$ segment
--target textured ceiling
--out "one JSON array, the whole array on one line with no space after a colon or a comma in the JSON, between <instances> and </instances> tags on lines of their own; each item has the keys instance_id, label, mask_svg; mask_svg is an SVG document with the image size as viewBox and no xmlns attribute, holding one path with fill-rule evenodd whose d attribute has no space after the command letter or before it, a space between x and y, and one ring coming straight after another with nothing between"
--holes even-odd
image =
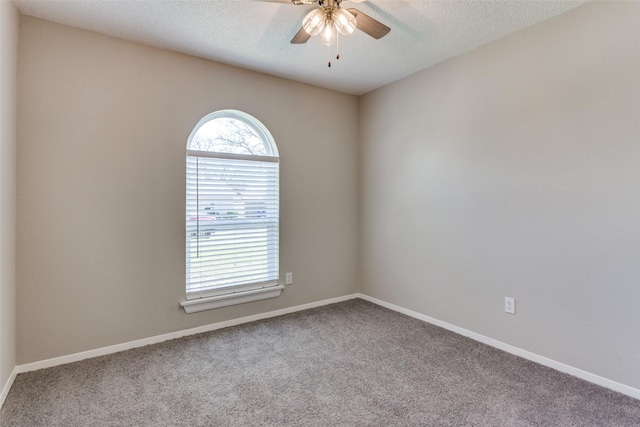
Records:
<instances>
[{"instance_id":1,"label":"textured ceiling","mask_svg":"<svg viewBox=\"0 0 640 427\"><path fill-rule=\"evenodd\" d=\"M327 46L321 45L316 37L301 45L293 45L288 42L299 30L303 16L315 6L297 6L276 0L134 1L99 0L85 1L49 1L17 0L16 5L21 13L112 36L185 53L352 94L359 95L524 28L550 18L587 2L587 0L483 1L476 0L460 1L371 0L358 3L346 0L342 7L358 9L392 28L386 37L376 40L359 31L340 39L340 60L334 62L331 68L327 67L328 53Z\"/></svg>"}]
</instances>

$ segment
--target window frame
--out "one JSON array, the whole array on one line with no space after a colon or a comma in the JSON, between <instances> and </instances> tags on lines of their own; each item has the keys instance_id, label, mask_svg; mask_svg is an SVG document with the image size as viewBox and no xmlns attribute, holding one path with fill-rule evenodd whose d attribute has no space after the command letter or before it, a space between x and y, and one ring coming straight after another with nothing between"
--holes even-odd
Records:
<instances>
[{"instance_id":1,"label":"window frame","mask_svg":"<svg viewBox=\"0 0 640 427\"><path fill-rule=\"evenodd\" d=\"M268 238L267 243L275 241L277 245L275 260L276 264L276 278L265 281L215 287L199 290L189 291L188 284L187 270L185 270L185 301L179 302L185 312L190 313L270 298L278 297L285 287L280 283L279 256L279 155L276 143L268 129L256 118L246 113L236 110L220 110L208 114L201 118L191 132L187 140L185 163L185 182L188 186L188 168L189 158L208 158L276 163L276 184L277 209L276 236ZM214 120L223 118L227 118L241 121L252 129L262 141L266 155L240 154L217 151L207 151L195 150L191 148L193 139L204 125ZM188 218L185 218L185 269L187 269L189 258L187 247L189 236L187 236ZM189 200L189 192L185 196L185 212L187 212Z\"/></svg>"}]
</instances>

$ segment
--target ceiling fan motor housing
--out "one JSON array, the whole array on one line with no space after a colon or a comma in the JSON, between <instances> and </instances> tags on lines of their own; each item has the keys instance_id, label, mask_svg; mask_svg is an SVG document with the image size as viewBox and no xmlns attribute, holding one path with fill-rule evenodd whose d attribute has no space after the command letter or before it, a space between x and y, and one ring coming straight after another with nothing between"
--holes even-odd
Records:
<instances>
[{"instance_id":1,"label":"ceiling fan motor housing","mask_svg":"<svg viewBox=\"0 0 640 427\"><path fill-rule=\"evenodd\" d=\"M318 2L319 6L324 7L339 7L339 6L342 1L343 0L318 0Z\"/></svg>"},{"instance_id":2,"label":"ceiling fan motor housing","mask_svg":"<svg viewBox=\"0 0 640 427\"><path fill-rule=\"evenodd\" d=\"M328 6L329 7L334 7L339 5L343 0L291 0L291 2L295 5L313 4L317 2L320 7Z\"/></svg>"}]
</instances>

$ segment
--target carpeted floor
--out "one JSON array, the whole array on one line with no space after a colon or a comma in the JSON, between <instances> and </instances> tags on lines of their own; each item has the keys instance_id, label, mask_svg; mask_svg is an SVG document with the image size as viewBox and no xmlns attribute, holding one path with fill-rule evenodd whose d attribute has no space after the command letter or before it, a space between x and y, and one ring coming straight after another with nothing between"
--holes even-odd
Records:
<instances>
[{"instance_id":1,"label":"carpeted floor","mask_svg":"<svg viewBox=\"0 0 640 427\"><path fill-rule=\"evenodd\" d=\"M19 375L0 413L1 426L275 426L640 426L640 401L630 398L503 352L439 328L361 300L346 302L61 366Z\"/></svg>"}]
</instances>

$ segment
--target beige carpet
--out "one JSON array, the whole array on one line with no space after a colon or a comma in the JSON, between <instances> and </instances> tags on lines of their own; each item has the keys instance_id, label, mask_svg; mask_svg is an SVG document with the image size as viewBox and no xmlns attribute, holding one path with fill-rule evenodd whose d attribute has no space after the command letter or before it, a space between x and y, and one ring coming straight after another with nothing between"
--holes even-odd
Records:
<instances>
[{"instance_id":1,"label":"beige carpet","mask_svg":"<svg viewBox=\"0 0 640 427\"><path fill-rule=\"evenodd\" d=\"M361 300L360 299L190 337L18 376L0 414L2 426L324 426L640 426L640 401L619 394L500 351L447 331Z\"/></svg>"}]
</instances>

